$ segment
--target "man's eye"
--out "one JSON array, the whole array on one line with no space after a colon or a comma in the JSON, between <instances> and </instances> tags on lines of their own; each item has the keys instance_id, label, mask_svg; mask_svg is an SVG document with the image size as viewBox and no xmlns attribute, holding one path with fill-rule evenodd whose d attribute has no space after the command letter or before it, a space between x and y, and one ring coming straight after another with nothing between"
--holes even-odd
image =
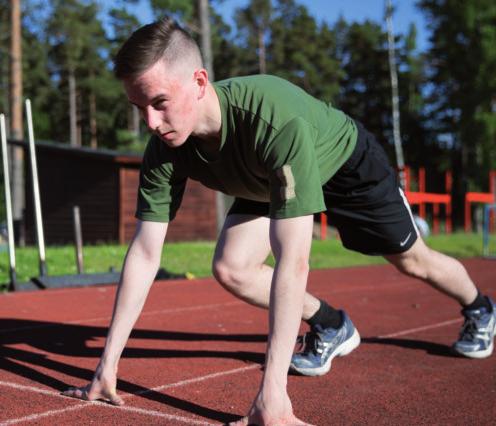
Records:
<instances>
[{"instance_id":1,"label":"man's eye","mask_svg":"<svg viewBox=\"0 0 496 426\"><path fill-rule=\"evenodd\" d=\"M162 110L166 108L166 100L160 100L153 104L153 107L157 110Z\"/></svg>"}]
</instances>

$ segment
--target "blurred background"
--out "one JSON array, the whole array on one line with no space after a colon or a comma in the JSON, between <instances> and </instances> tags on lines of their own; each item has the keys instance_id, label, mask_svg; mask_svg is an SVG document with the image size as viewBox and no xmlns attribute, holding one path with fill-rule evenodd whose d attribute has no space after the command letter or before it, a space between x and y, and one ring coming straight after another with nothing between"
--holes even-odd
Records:
<instances>
[{"instance_id":1,"label":"blurred background","mask_svg":"<svg viewBox=\"0 0 496 426\"><path fill-rule=\"evenodd\" d=\"M390 52L394 47L394 66L397 73L401 143L405 164L415 170L426 169L428 192L446 192L445 173L452 172L453 219L455 227L463 225L464 194L470 191L489 192L488 175L496 166L496 2L492 0L406 0L389 2L382 0L304 0L142 0L138 1L30 0L0 0L0 111L7 115L8 136L12 140L22 140L26 134L21 100L31 98L36 139L69 146L141 154L149 137L135 110L128 103L120 84L112 75L112 56L133 30L166 14L174 17L199 40L213 80L256 73L274 74L292 81L320 99L331 103L362 123L377 136L396 165L393 131ZM18 150L12 154L14 217L18 222L25 206L26 188L22 182L23 152ZM393 45L388 45L387 10L393 22ZM0 205L0 223L5 217L3 201Z\"/></svg>"}]
</instances>

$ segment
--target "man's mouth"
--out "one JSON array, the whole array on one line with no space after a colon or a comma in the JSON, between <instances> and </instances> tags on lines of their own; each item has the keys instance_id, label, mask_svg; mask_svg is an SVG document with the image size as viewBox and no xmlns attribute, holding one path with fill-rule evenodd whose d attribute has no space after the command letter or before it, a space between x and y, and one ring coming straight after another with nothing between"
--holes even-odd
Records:
<instances>
[{"instance_id":1,"label":"man's mouth","mask_svg":"<svg viewBox=\"0 0 496 426\"><path fill-rule=\"evenodd\" d=\"M166 140L171 139L172 135L175 132L171 130L171 131L166 132L162 133L160 133L160 136L161 138Z\"/></svg>"}]
</instances>

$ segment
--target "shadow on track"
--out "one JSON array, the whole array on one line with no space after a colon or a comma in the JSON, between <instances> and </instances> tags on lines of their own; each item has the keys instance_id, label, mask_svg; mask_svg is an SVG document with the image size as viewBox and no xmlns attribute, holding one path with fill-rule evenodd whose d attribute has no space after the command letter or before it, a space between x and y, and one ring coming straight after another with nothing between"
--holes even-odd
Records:
<instances>
[{"instance_id":1,"label":"shadow on track","mask_svg":"<svg viewBox=\"0 0 496 426\"><path fill-rule=\"evenodd\" d=\"M71 385L42 372L38 371L38 367L60 373L89 382L93 376L93 370L87 369L50 359L46 353L61 356L82 357L99 359L103 349L102 347L90 347L87 343L106 337L108 327L101 327L17 319L0 319L0 369L4 370L60 391L67 389ZM130 394L140 393L140 397L160 403L219 422L228 422L239 419L239 415L215 410L159 392L155 391L124 380L118 380L117 389ZM178 350L126 348L121 358L228 358L263 365L265 353L241 351ZM225 341L262 343L267 341L267 336L260 334L235 335L223 334L193 333L136 329L132 332L130 339L148 339L178 341ZM35 351L17 348L12 345L31 346ZM45 352L40 354L38 350Z\"/></svg>"}]
</instances>

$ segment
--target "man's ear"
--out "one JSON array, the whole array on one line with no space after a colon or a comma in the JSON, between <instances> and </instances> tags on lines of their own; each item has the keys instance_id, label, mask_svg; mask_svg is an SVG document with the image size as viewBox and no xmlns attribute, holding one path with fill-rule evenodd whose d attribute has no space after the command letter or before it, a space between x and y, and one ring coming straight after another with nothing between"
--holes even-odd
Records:
<instances>
[{"instance_id":1,"label":"man's ear","mask_svg":"<svg viewBox=\"0 0 496 426\"><path fill-rule=\"evenodd\" d=\"M208 72L203 68L202 68L194 72L194 78L199 90L198 91L198 99L200 99L204 97L205 96L206 88L208 84Z\"/></svg>"}]
</instances>

